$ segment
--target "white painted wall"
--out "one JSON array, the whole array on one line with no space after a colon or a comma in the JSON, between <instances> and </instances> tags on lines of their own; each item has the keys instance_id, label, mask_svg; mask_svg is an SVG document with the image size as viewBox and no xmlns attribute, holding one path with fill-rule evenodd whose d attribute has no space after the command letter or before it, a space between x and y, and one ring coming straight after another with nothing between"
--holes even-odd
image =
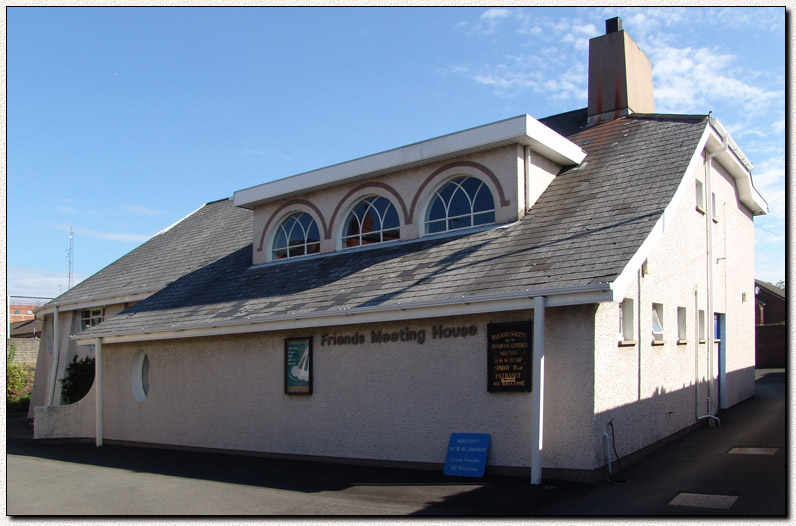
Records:
<instances>
[{"instance_id":1,"label":"white painted wall","mask_svg":"<svg viewBox=\"0 0 796 526\"><path fill-rule=\"evenodd\" d=\"M701 162L684 182L686 189L674 221L648 259L648 274L642 276L641 268L625 294L635 302L636 346L618 346L619 307L617 303L600 304L595 321L597 334L594 443L595 467L606 464L600 446L608 421L613 419L617 450L623 456L674 433L696 422L696 418L717 410L719 366L717 351L710 354L707 343L700 343L697 333L697 312L705 309L708 331L713 331L713 315L708 311L707 228L713 226L713 311L726 314L728 333L726 348L727 362L726 407L754 395L754 254L753 225L750 213L738 200L732 178L714 161L711 184L716 196L718 223L696 209L695 177L705 184L705 164ZM665 345L652 345L652 303L664 304ZM678 342L677 307L685 307L687 315L687 342Z\"/></svg>"},{"instance_id":2,"label":"white painted wall","mask_svg":"<svg viewBox=\"0 0 796 526\"><path fill-rule=\"evenodd\" d=\"M489 465L523 467L530 466L531 393L487 393L487 322L531 320L532 312L515 312L493 315L429 320L424 323L339 327L331 331L263 333L237 336L127 344L103 344L103 439L288 454L433 463L443 463L450 432L478 432L491 434ZM579 467L587 465L593 455L587 449L592 418L591 375L593 332L589 325L594 306L547 309L547 335L544 467ZM309 334L314 335L313 395L285 395L283 391L283 338ZM58 436L93 426L93 412L76 411L77 404L37 413L37 439ZM140 404L133 396L131 378L133 358L139 349L147 353L150 364L150 392ZM371 329L398 330L405 327L426 330L426 343L369 344ZM433 340L431 332L434 325L477 325L477 336ZM367 335L367 343L358 345L320 346L321 333L350 334L357 330ZM58 428L64 421L61 409L77 420L63 430Z\"/></svg>"}]
</instances>

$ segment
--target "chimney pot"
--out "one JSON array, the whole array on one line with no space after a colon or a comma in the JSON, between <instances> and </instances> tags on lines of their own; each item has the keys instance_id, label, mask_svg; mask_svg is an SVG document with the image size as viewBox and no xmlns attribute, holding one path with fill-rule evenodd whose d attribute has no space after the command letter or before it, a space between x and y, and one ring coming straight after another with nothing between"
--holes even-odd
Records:
<instances>
[{"instance_id":1,"label":"chimney pot","mask_svg":"<svg viewBox=\"0 0 796 526\"><path fill-rule=\"evenodd\" d=\"M622 31L622 21L620 17L614 17L616 18L607 19L605 22L606 30L606 34L613 33L613 32Z\"/></svg>"}]
</instances>

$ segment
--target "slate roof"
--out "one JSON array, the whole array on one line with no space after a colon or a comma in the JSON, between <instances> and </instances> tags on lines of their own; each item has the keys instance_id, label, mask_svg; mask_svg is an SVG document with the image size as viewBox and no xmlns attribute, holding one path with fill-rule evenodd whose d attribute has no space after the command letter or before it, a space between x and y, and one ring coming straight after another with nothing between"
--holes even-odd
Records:
<instances>
[{"instance_id":1,"label":"slate roof","mask_svg":"<svg viewBox=\"0 0 796 526\"><path fill-rule=\"evenodd\" d=\"M530 211L517 223L474 233L399 243L355 252L347 252L251 268L251 245L233 247L222 257L187 274L148 299L82 334L100 336L204 327L214 324L252 323L287 314L332 313L364 307L398 308L401 303L440 300L477 295L603 283L614 280L639 248L674 195L708 122L707 116L632 115L587 128L585 109L541 120L550 127L564 133L588 153L581 165L563 171L553 180ZM215 228L234 228L229 223Z\"/></svg>"},{"instance_id":2,"label":"slate roof","mask_svg":"<svg viewBox=\"0 0 796 526\"><path fill-rule=\"evenodd\" d=\"M229 198L208 203L170 228L154 236L143 244L46 304L44 308L59 304L94 301L101 301L108 298L154 292L160 290L173 281L209 264L250 243L252 238L252 212L234 206Z\"/></svg>"}]
</instances>

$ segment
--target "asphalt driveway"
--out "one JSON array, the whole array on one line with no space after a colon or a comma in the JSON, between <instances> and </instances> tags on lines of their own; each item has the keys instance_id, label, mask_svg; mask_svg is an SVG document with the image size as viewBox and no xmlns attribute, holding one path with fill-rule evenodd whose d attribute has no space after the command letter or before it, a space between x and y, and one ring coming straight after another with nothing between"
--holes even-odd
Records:
<instances>
[{"instance_id":1,"label":"asphalt driveway","mask_svg":"<svg viewBox=\"0 0 796 526\"><path fill-rule=\"evenodd\" d=\"M207 515L311 516L326 515L556 516L786 516L788 512L788 451L785 371L781 370L759 370L755 397L720 413L722 427L701 427L623 469L612 482L589 485L549 481L541 486L531 486L526 479L488 476L482 479L461 479L428 472L270 459L260 457L109 445L99 448L83 443L40 443L32 441L32 428L27 425L25 412L7 415L7 514L12 516L43 515Z\"/></svg>"}]
</instances>

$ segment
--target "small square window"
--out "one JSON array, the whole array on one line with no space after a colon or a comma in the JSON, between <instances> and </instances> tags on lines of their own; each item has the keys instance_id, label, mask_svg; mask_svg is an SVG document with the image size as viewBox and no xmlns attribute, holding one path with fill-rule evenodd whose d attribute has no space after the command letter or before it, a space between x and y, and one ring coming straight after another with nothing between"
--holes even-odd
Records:
<instances>
[{"instance_id":1,"label":"small square window","mask_svg":"<svg viewBox=\"0 0 796 526\"><path fill-rule=\"evenodd\" d=\"M662 341L664 336L663 323L663 308L662 304L653 303L652 314L652 331L655 341Z\"/></svg>"},{"instance_id":2,"label":"small square window","mask_svg":"<svg viewBox=\"0 0 796 526\"><path fill-rule=\"evenodd\" d=\"M104 309L95 309L85 310L81 311L81 330L85 330L90 327L100 324L104 319Z\"/></svg>"}]
</instances>

